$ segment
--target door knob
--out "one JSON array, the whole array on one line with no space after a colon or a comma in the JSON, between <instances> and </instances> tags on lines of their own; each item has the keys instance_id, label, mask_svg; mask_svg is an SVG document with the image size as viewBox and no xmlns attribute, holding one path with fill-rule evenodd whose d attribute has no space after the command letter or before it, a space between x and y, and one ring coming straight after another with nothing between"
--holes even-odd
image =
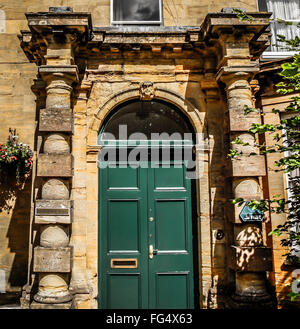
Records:
<instances>
[{"instance_id":1,"label":"door knob","mask_svg":"<svg viewBox=\"0 0 300 329\"><path fill-rule=\"evenodd\" d=\"M156 252L159 250L154 249L153 245L150 245L149 248L149 258L152 259L153 259L153 256L158 253Z\"/></svg>"}]
</instances>

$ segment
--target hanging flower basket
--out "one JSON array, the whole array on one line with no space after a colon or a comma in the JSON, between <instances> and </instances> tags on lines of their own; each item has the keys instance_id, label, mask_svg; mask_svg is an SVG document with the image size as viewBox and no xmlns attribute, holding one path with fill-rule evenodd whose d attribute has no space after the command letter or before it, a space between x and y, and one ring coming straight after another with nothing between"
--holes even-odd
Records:
<instances>
[{"instance_id":1,"label":"hanging flower basket","mask_svg":"<svg viewBox=\"0 0 300 329\"><path fill-rule=\"evenodd\" d=\"M9 129L9 133L8 140L4 144L0 144L0 177L1 181L7 180L13 178L19 183L23 182L30 173L32 168L32 161L33 153L29 146L18 141L18 137L15 130Z\"/></svg>"}]
</instances>

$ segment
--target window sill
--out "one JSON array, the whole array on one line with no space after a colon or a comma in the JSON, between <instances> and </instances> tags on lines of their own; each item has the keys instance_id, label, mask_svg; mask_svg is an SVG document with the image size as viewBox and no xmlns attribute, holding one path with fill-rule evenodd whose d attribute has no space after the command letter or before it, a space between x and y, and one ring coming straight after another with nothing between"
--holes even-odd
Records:
<instances>
[{"instance_id":1,"label":"window sill","mask_svg":"<svg viewBox=\"0 0 300 329\"><path fill-rule=\"evenodd\" d=\"M291 57L297 54L298 53L293 51L289 52L270 52L266 51L268 52L264 52L261 57L262 60L269 60L274 59L274 60L287 58L290 57Z\"/></svg>"}]
</instances>

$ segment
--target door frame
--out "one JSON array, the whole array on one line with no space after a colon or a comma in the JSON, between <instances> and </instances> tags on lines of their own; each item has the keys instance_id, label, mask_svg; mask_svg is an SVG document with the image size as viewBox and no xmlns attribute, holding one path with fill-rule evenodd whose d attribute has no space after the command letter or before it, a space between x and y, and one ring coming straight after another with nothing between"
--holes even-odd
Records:
<instances>
[{"instance_id":1,"label":"door frame","mask_svg":"<svg viewBox=\"0 0 300 329\"><path fill-rule=\"evenodd\" d=\"M198 309L200 305L199 282L199 272L198 253L199 255L198 246L197 217L197 200L195 191L196 189L196 184L195 180L191 180L191 223L192 245L193 279L194 294L193 292L194 299L193 303L194 305L194 309ZM103 142L101 146L103 147L120 149L123 148L133 147L138 145L144 147L148 149L153 147L156 148L162 148L167 145L162 141L118 141L112 141L108 140ZM178 147L182 148L186 147L193 148L195 144L190 141L177 141L173 140L170 144L174 149ZM98 305L103 304L100 300L100 289L101 277L100 275L101 271L100 269L101 263L98 263ZM98 258L100 262L103 256L104 255L100 256L101 250L101 244L99 242L98 249ZM101 187L99 182L98 191L99 195L98 204L100 204L101 195ZM99 222L98 224L100 228L101 214L101 210L98 206L98 214ZM101 235L100 229L99 232L99 240L100 242ZM147 198L147 207L149 207ZM101 181L99 176L99 181ZM151 162L150 160L147 162Z\"/></svg>"},{"instance_id":2,"label":"door frame","mask_svg":"<svg viewBox=\"0 0 300 329\"><path fill-rule=\"evenodd\" d=\"M155 89L155 98L168 102L174 105L181 111L182 111L190 122L198 136L196 148L196 161L197 169L200 173L194 183L195 209L197 220L195 224L197 232L197 246L198 250L196 270L194 271L195 279L199 288L199 302L200 308L207 308L207 301L208 291L212 285L212 243L210 197L209 170L210 153L209 146L209 137L207 133L207 127L205 123L205 111L202 111L182 96L173 91L154 85ZM117 106L130 100L140 98L140 88L132 87L108 96L101 101L88 126L86 155L87 179L91 184L87 186L87 214L88 218L87 225L87 236L89 237L86 251L87 267L87 274L91 281L92 297L94 301L95 308L97 308L98 288L98 220L98 193L99 189L98 184L98 155L102 147L97 144L99 132L106 119Z\"/></svg>"}]
</instances>

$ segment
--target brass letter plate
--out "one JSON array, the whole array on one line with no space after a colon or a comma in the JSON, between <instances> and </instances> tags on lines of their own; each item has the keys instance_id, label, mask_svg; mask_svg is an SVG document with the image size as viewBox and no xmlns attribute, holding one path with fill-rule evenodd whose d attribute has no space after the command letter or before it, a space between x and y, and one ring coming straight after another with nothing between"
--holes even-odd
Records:
<instances>
[{"instance_id":1,"label":"brass letter plate","mask_svg":"<svg viewBox=\"0 0 300 329\"><path fill-rule=\"evenodd\" d=\"M111 259L111 268L138 268L138 260L136 259Z\"/></svg>"}]
</instances>

